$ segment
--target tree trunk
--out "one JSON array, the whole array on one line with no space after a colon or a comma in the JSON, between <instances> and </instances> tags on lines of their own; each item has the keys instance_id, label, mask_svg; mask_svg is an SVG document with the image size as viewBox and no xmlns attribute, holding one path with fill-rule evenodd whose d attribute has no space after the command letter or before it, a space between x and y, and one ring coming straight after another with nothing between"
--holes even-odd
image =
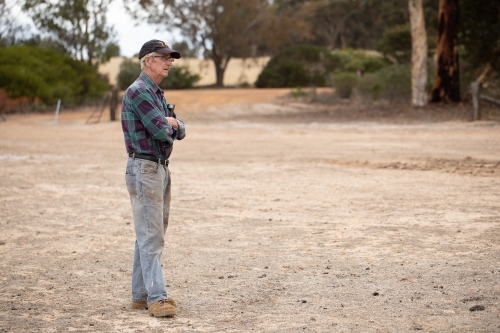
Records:
<instances>
[{"instance_id":1,"label":"tree trunk","mask_svg":"<svg viewBox=\"0 0 500 333\"><path fill-rule=\"evenodd\" d=\"M225 68L221 67L217 64L215 64L216 76L216 87L222 88L223 86L224 88L223 80L224 78Z\"/></svg>"},{"instance_id":2,"label":"tree trunk","mask_svg":"<svg viewBox=\"0 0 500 333\"><path fill-rule=\"evenodd\" d=\"M224 86L223 82L224 78L224 74L230 59L229 57L223 57L213 56L212 59L213 60L216 73L216 87L222 88Z\"/></svg>"},{"instance_id":3,"label":"tree trunk","mask_svg":"<svg viewBox=\"0 0 500 333\"><path fill-rule=\"evenodd\" d=\"M422 0L409 0L409 8L411 29L412 43L411 72L412 96L412 105L415 107L424 107L427 103L427 93L426 89L427 81L427 56L428 52L427 39L424 16L423 11Z\"/></svg>"},{"instance_id":4,"label":"tree trunk","mask_svg":"<svg viewBox=\"0 0 500 333\"><path fill-rule=\"evenodd\" d=\"M459 17L459 0L440 0L439 5L439 17L438 22L439 30L439 34L436 52L437 58L436 71L435 80L432 93L432 102L460 102L459 68L458 45Z\"/></svg>"}]
</instances>

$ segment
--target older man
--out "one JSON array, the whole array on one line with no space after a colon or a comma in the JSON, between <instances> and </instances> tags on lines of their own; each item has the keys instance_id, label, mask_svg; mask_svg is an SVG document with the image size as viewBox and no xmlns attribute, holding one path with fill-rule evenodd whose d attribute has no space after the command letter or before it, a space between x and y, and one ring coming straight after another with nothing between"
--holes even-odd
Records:
<instances>
[{"instance_id":1,"label":"older man","mask_svg":"<svg viewBox=\"0 0 500 333\"><path fill-rule=\"evenodd\" d=\"M143 45L139 53L141 68L141 74L126 91L123 99L121 117L126 149L129 156L126 169L126 182L131 202L136 236L132 280L132 309L148 309L151 316L163 317L174 316L177 311L176 301L168 296L162 273L161 255L164 248L164 235L168 225L171 183L168 165L168 159L172 151L174 141L185 138L185 127L183 122L177 118L171 104L167 104L163 91L159 86L160 82L167 77L175 59L182 57L179 53L160 40L150 40Z\"/></svg>"}]
</instances>

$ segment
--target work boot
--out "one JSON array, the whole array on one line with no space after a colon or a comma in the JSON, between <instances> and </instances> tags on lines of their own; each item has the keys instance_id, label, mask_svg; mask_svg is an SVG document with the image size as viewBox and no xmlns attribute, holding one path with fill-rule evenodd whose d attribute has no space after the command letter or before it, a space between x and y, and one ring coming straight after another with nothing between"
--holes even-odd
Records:
<instances>
[{"instance_id":1,"label":"work boot","mask_svg":"<svg viewBox=\"0 0 500 333\"><path fill-rule=\"evenodd\" d=\"M143 310L144 309L148 309L147 302L148 301L142 301L134 302L136 301L131 301L131 305L132 309L139 309Z\"/></svg>"},{"instance_id":2,"label":"work boot","mask_svg":"<svg viewBox=\"0 0 500 333\"><path fill-rule=\"evenodd\" d=\"M132 309L139 309L141 310L145 309L148 310L147 301L131 301L131 305ZM177 304L174 298L169 298L169 300L170 304L176 307L177 305Z\"/></svg>"},{"instance_id":3,"label":"work boot","mask_svg":"<svg viewBox=\"0 0 500 333\"><path fill-rule=\"evenodd\" d=\"M176 306L177 305L176 301L172 298L168 298L168 299L161 300L154 303L150 305L148 309L151 316L158 317L170 317L175 316L177 311Z\"/></svg>"}]
</instances>

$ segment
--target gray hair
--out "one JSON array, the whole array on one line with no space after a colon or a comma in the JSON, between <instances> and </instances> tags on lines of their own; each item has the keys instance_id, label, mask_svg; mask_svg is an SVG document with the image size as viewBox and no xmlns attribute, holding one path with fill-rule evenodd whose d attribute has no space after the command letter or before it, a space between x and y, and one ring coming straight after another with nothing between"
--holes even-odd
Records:
<instances>
[{"instance_id":1,"label":"gray hair","mask_svg":"<svg viewBox=\"0 0 500 333\"><path fill-rule=\"evenodd\" d=\"M156 52L152 52L148 54L147 54L140 59L141 72L143 69L144 71L145 61L146 57L150 57L156 55Z\"/></svg>"}]
</instances>

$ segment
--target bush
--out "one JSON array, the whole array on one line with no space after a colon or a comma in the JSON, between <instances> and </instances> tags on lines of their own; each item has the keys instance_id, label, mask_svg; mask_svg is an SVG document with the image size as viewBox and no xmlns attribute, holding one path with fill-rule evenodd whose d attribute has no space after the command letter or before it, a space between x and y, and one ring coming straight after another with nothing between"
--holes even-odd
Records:
<instances>
[{"instance_id":1,"label":"bush","mask_svg":"<svg viewBox=\"0 0 500 333\"><path fill-rule=\"evenodd\" d=\"M333 75L332 84L335 89L335 93L341 98L350 98L358 82L358 78L356 74L345 72L341 72Z\"/></svg>"},{"instance_id":2,"label":"bush","mask_svg":"<svg viewBox=\"0 0 500 333\"><path fill-rule=\"evenodd\" d=\"M163 89L183 89L192 88L194 84L200 79L199 75L190 73L187 67L179 66L174 66L170 68L168 77L163 80L162 81L159 86ZM137 78L141 74L140 63L129 59L125 59L120 66L120 70L117 77L117 82L119 89L124 90L128 88Z\"/></svg>"},{"instance_id":3,"label":"bush","mask_svg":"<svg viewBox=\"0 0 500 333\"><path fill-rule=\"evenodd\" d=\"M411 59L411 52L412 48L411 37L411 29L409 23L404 25L400 25L389 29L385 31L381 40L377 44L376 49L383 54L387 58L398 63L409 63Z\"/></svg>"},{"instance_id":4,"label":"bush","mask_svg":"<svg viewBox=\"0 0 500 333\"><path fill-rule=\"evenodd\" d=\"M357 72L358 70L364 73L368 73L376 71L388 65L387 62L380 57L369 55L364 51L348 50L344 50L331 52L327 49L322 47L302 45L288 48L275 55L268 63L259 76L256 82L256 86L260 88L272 87L321 86L325 86L328 84L327 79L332 73L339 72Z\"/></svg>"},{"instance_id":5,"label":"bush","mask_svg":"<svg viewBox=\"0 0 500 333\"><path fill-rule=\"evenodd\" d=\"M33 100L38 97L44 104L53 104L59 99L63 100L66 105L73 105L81 102L87 98L100 98L109 90L109 84L99 79L94 67L53 51L32 46L13 46L6 48L0 48L0 86L6 90L11 98L27 97Z\"/></svg>"},{"instance_id":6,"label":"bush","mask_svg":"<svg viewBox=\"0 0 500 333\"><path fill-rule=\"evenodd\" d=\"M344 50L337 50L332 52L332 55L338 59L340 63L336 70L340 72L351 72L353 73L359 71L363 73L371 73L379 70L387 66L388 62L379 56L366 54L368 53L363 50L358 50L346 49Z\"/></svg>"},{"instance_id":7,"label":"bush","mask_svg":"<svg viewBox=\"0 0 500 333\"><path fill-rule=\"evenodd\" d=\"M255 84L258 88L309 86L326 86L328 74L341 65L341 61L339 57L332 55L328 49L322 47L303 45L288 48L280 52L269 61L259 76Z\"/></svg>"},{"instance_id":8,"label":"bush","mask_svg":"<svg viewBox=\"0 0 500 333\"><path fill-rule=\"evenodd\" d=\"M124 90L128 88L137 78L141 72L140 63L137 61L133 61L129 59L124 59L120 66L119 72L117 76L117 85L120 90Z\"/></svg>"},{"instance_id":9,"label":"bush","mask_svg":"<svg viewBox=\"0 0 500 333\"><path fill-rule=\"evenodd\" d=\"M386 67L377 72L366 75L363 77L359 85L359 90L361 94L367 95L376 100L382 98L392 101L399 100L407 100L411 98L411 72L408 65L394 65L392 66Z\"/></svg>"},{"instance_id":10,"label":"bush","mask_svg":"<svg viewBox=\"0 0 500 333\"><path fill-rule=\"evenodd\" d=\"M163 80L160 84L161 89L185 89L192 88L195 83L200 80L200 76L196 74L191 74L187 67L180 66L176 67L175 66L170 69L168 77Z\"/></svg>"},{"instance_id":11,"label":"bush","mask_svg":"<svg viewBox=\"0 0 500 333\"><path fill-rule=\"evenodd\" d=\"M300 63L290 62L285 62L276 65L273 69L267 68L263 69L256 82L256 86L260 88L273 87L287 87L308 86L311 80L311 79L304 67Z\"/></svg>"}]
</instances>

